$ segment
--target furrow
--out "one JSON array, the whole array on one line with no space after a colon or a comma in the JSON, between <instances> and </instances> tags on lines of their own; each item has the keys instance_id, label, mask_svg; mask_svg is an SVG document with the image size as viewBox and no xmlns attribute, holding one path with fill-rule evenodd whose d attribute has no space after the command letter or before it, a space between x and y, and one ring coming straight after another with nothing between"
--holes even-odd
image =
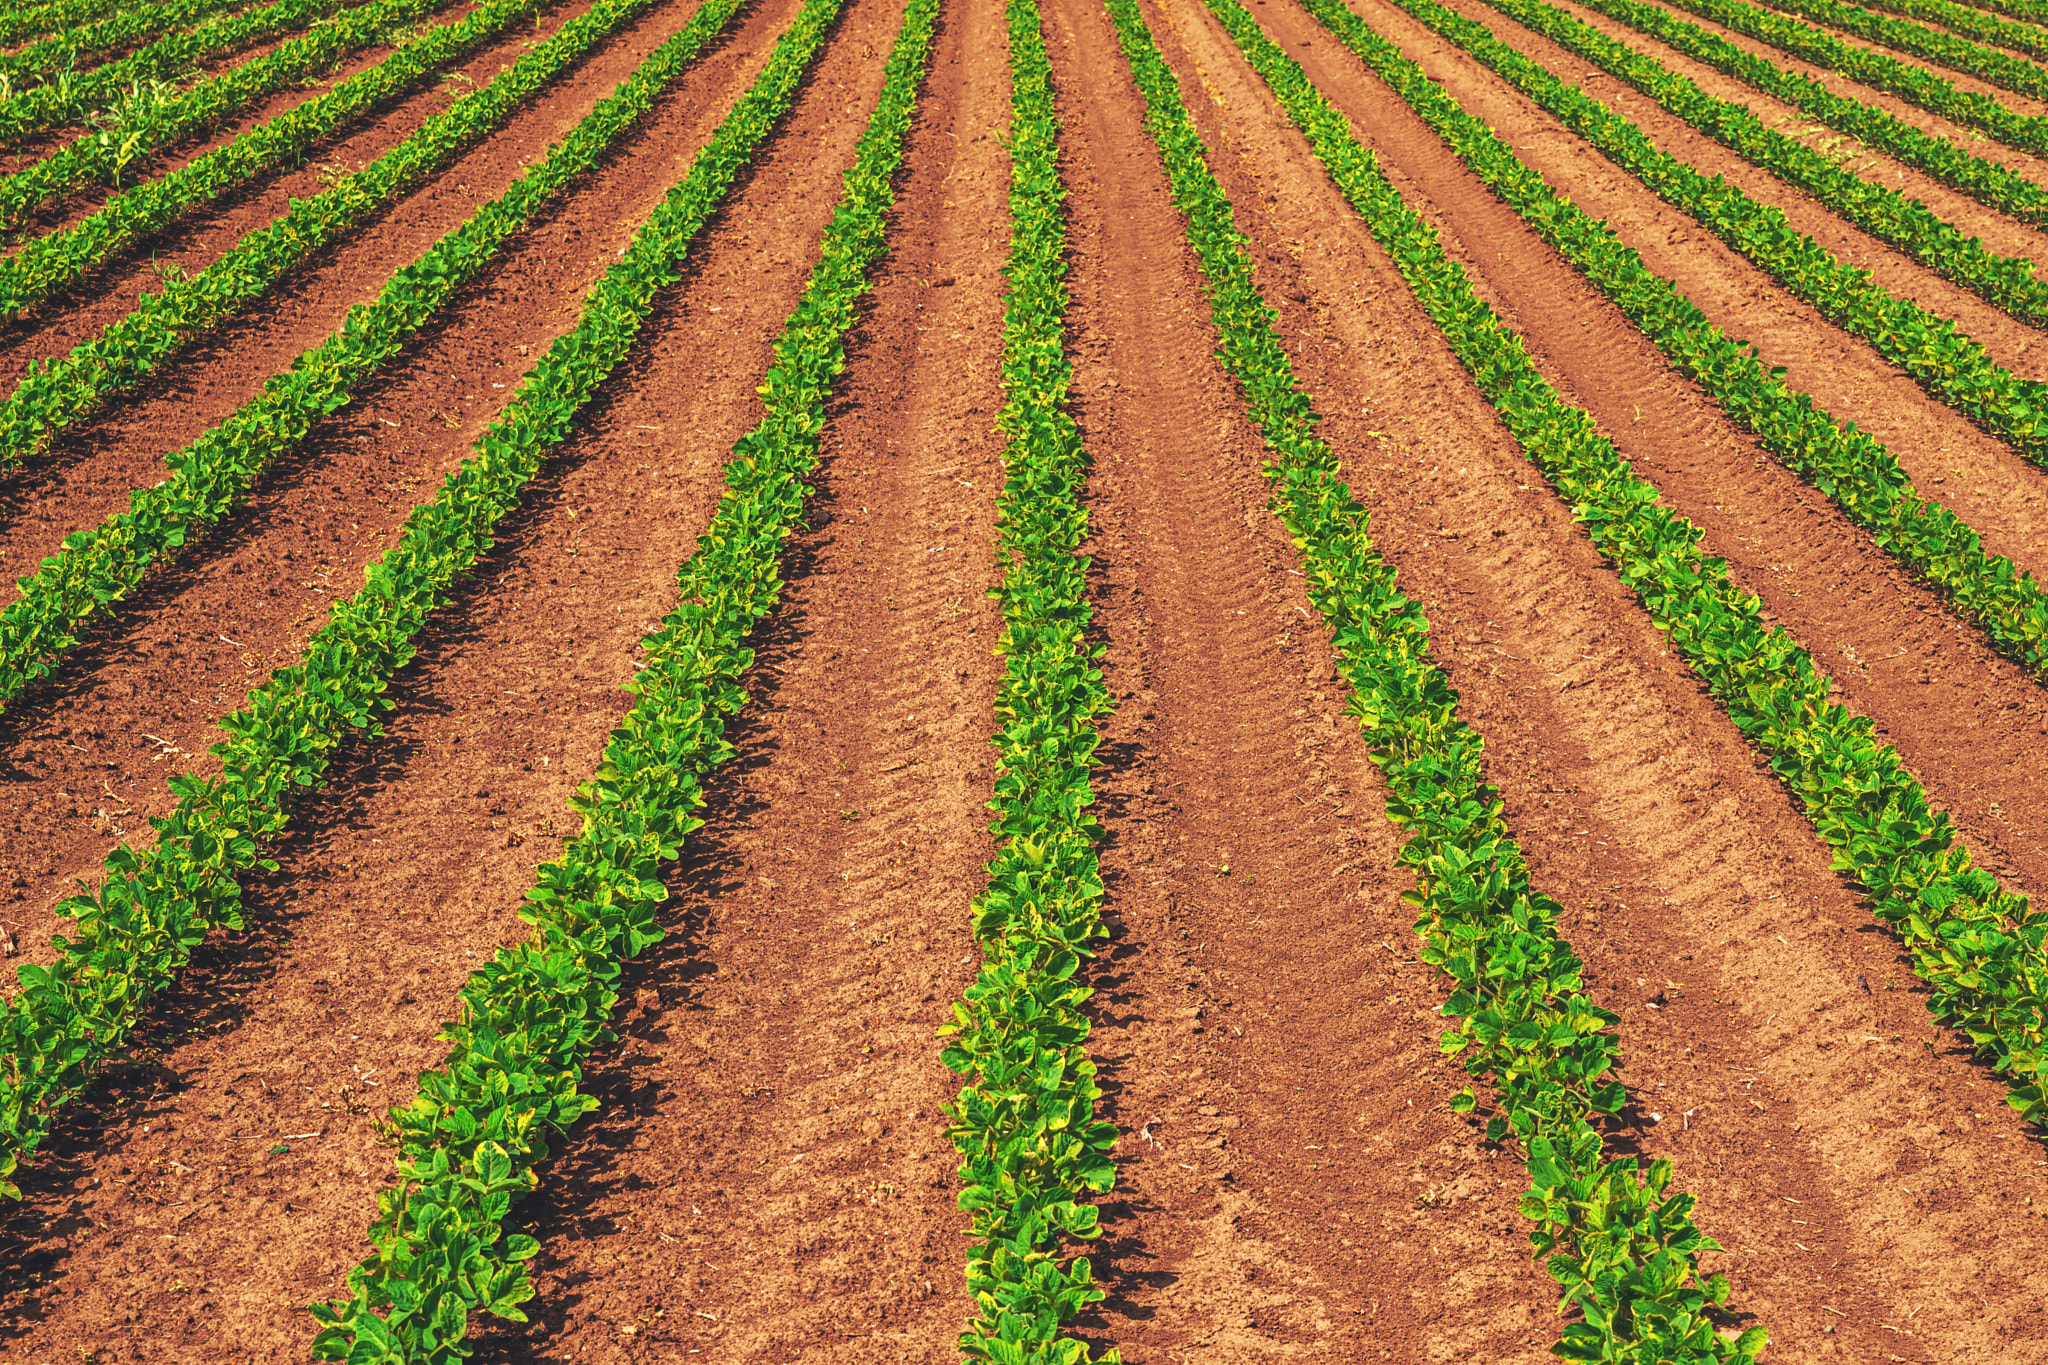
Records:
<instances>
[{"instance_id":1,"label":"furrow","mask_svg":"<svg viewBox=\"0 0 2048 1365\"><path fill-rule=\"evenodd\" d=\"M1206 1338L1241 1359L1544 1359L1552 1296L1512 1234L1518 1190L1442 1107L1463 1079L1436 1054L1439 1021L1424 973L1380 943L1405 944L1413 916L1393 893L1361 898L1356 866L1389 864L1397 840L1377 818L1376 776L1347 732L1333 678L1300 650L1318 634L1257 474L1263 446L1212 356L1218 341L1111 28L1099 5L1078 0L1048 8L1056 77L1071 139L1075 256L1074 356L1080 420L1097 460L1089 485L1108 679L1121 703L1105 737L1103 868L1121 930L1097 984L1103 999L1093 1036L1120 1141L1121 1185L1106 1207L1097 1273L1110 1291L1098 1339L1139 1362L1174 1358ZM1470 1220L1449 1226L1417 1197L1441 1183L1456 1183ZM1302 1064L1318 1055L1341 1085L1307 1088Z\"/></svg>"},{"instance_id":2,"label":"furrow","mask_svg":"<svg viewBox=\"0 0 2048 1365\"><path fill-rule=\"evenodd\" d=\"M544 1322L564 1353L597 1354L628 1319L650 1349L763 1358L950 1360L959 1307L960 1220L940 1109L955 1089L930 1040L973 950L964 909L988 846L979 811L992 773L984 744L1001 620L987 598L1000 448L994 439L1007 160L995 136L1005 98L1001 4L983 0L949 10L897 202L902 245L883 268L828 427L809 529L790 545L791 585L758 645L756 697L734 738L746 755L711 784L707 820L672 883L682 940L632 980L641 1000L626 1047L591 1080L611 1104L529 1207L526 1225L548 1248L535 1264ZM649 398L691 386L680 366L640 381ZM510 1337L485 1346L482 1362L521 1359Z\"/></svg>"}]
</instances>

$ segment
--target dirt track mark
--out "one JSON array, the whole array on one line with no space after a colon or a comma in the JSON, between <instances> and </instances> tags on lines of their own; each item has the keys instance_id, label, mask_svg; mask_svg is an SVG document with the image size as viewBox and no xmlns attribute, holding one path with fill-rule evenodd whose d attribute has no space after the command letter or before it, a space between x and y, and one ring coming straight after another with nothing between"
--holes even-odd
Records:
<instances>
[{"instance_id":1,"label":"dirt track mark","mask_svg":"<svg viewBox=\"0 0 2048 1365\"><path fill-rule=\"evenodd\" d=\"M751 706L735 736L743 757L712 784L707 819L675 880L679 916L703 937L639 975L648 987L687 974L689 992L664 985L632 1029L646 1058L620 1058L594 1079L618 1104L594 1121L524 1214L544 1246L539 1280L550 1359L618 1360L692 1349L730 1360L947 1361L968 1309L960 1290L967 1218L955 1207L957 1158L941 1131L960 1080L940 1064L933 1032L978 961L967 916L992 848L986 829L1000 614L993 602L994 497L1000 486L1001 267L1007 251L1006 48L1000 2L949 5L903 176L893 237L833 411L809 532L792 540L789 595L763 635ZM485 1360L531 1360L531 1342L507 1337Z\"/></svg>"},{"instance_id":2,"label":"dirt track mark","mask_svg":"<svg viewBox=\"0 0 2048 1365\"><path fill-rule=\"evenodd\" d=\"M0 1257L10 1331L52 1351L114 1346L142 1361L184 1362L233 1346L265 1362L301 1361L312 1328L302 1305L340 1290L339 1273L359 1256L391 1156L373 1141L372 1121L446 1052L433 1036L477 959L526 931L513 914L537 864L576 826L565 802L625 709L636 641L673 602L673 575L708 516L730 444L759 418L754 386L808 272L880 75L898 14L886 0L863 0L845 17L804 98L678 289L657 313L610 399L587 412L585 434L543 473L491 558L423 642L421 658L398 682L388 738L347 754L329 794L308 804L277 855L285 870L249 894L254 933L210 945L155 1014L164 1053L113 1077L76 1110L36 1166ZM693 151L685 117L618 171L620 189L658 193L670 146ZM601 265L624 238L616 199L599 222L572 221ZM476 328L548 325L526 308L513 320L496 292L468 310ZM794 5L772 9L749 34L772 38ZM278 1155L265 1155L274 1137L320 1131ZM460 452L455 432L427 458Z\"/></svg>"},{"instance_id":3,"label":"dirt track mark","mask_svg":"<svg viewBox=\"0 0 2048 1365\"><path fill-rule=\"evenodd\" d=\"M1433 991L1412 964L1398 877L1360 888L1395 852L1371 772L1338 695L1283 532L1264 507L1259 442L1213 358L1216 336L1107 17L1085 1L1053 7L1050 25L1074 194L1073 340L1082 423L1096 461L1089 485L1105 664L1120 707L1106 728L1104 873L1123 930L1103 967L1096 1044L1122 1137L1097 1272L1111 1290L1090 1331L1134 1362L1165 1362L1202 1343L1234 1359L1542 1360L1548 1343L1550 1292L1515 1240L1513 1167L1492 1162L1441 1105L1463 1082L1437 1058ZM1457 1221L1424 1204L1463 1200Z\"/></svg>"},{"instance_id":4,"label":"dirt track mark","mask_svg":"<svg viewBox=\"0 0 2048 1365\"><path fill-rule=\"evenodd\" d=\"M1462 692L1464 713L1488 738L1489 765L1539 881L1571 911L1563 930L1587 961L1596 999L1619 1013L1638 1139L1649 1154L1674 1156L1684 1185L1702 1196L1701 1224L1728 1245L1739 1305L1772 1329L1775 1352L1863 1359L1905 1349L1889 1322L1944 1359L1997 1359L2031 1335L2018 1309L1988 1315L1973 1277L1993 1303L2022 1305L2036 1289L2024 1260L1986 1254L1987 1232L2032 1245L2043 1233L2017 1200L2031 1185L2035 1146L1995 1105L1999 1093L1928 1024L1893 945L1828 869L1827 851L1637 608L1503 434L1354 215L1341 202L1205 15L1181 4L1189 51L1221 99L1233 157L1218 159L1246 230L1260 243L1259 268L1355 489L1374 511L1374 535L1431 614L1436 651ZM1330 51L1306 16L1271 5L1259 14L1371 140L1433 220L1455 222L1469 268L1517 298L1514 276L1549 277L1547 308L1593 327L1584 345L1642 401L1645 421L1632 424L1630 403L1604 398L1593 410L1631 456L1652 464L1681 444L1691 457L1741 448L1700 396L1652 368L1623 321L1573 289L1561 266L1532 239L1487 236L1505 209L1471 184L1385 88ZM1944 1144L1938 1188L1913 1183L1932 1144ZM2014 1191L2014 1203L1961 1197L1970 1188ZM1908 1325L1886 1315L1907 1299L1926 1306ZM1584 361L1561 376L1586 398ZM1929 1285L1927 1264L1964 1267ZM1502 281L1496 251L1521 264Z\"/></svg>"}]
</instances>

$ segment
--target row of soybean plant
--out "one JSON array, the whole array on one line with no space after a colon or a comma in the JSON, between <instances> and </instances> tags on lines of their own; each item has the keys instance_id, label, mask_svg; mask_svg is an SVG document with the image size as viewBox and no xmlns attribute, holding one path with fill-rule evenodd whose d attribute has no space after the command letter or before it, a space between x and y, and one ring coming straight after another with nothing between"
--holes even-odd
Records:
<instances>
[{"instance_id":1,"label":"row of soybean plant","mask_svg":"<svg viewBox=\"0 0 2048 1365\"><path fill-rule=\"evenodd\" d=\"M1864 85L1898 97L1932 113L1980 131L2015 149L2048 155L2048 118L2022 114L1983 92L1960 90L1954 83L1920 65L1850 43L1798 19L1740 0L1669 0L1675 7Z\"/></svg>"},{"instance_id":2,"label":"row of soybean plant","mask_svg":"<svg viewBox=\"0 0 2048 1365\"><path fill-rule=\"evenodd\" d=\"M1761 1327L1723 1338L1711 1313L1731 1292L1725 1276L1702 1274L1696 1258L1719 1247L1692 1222L1693 1197L1673 1191L1670 1163L1608 1158L1596 1117L1617 1113L1628 1097L1612 1073L1620 1058L1613 1016L1585 996L1580 962L1556 929L1560 906L1531 883L1526 860L1483 777L1483 738L1459 714L1457 692L1429 656L1428 623L1371 542L1368 515L1339 476L1339 459L1315 433L1314 401L1296 380L1227 197L1212 172L1173 75L1150 39L1135 0L1107 0L1147 109L1191 247L1202 265L1223 357L1268 445L1274 509L1301 550L1313 601L1330 628L1372 758L1385 777L1388 818L1412 832L1399 857L1414 872L1424 959L1455 982L1443 1012L1460 1020L1443 1047L1494 1090L1487 1138L1519 1140L1532 1183L1520 1207L1537 1225L1530 1239L1580 1318L1566 1325L1555 1353L1577 1360L1753 1360L1767 1340ZM1210 4L1326 158L1335 150L1348 174L1347 192L1404 271L1447 265L1434 235L1403 203L1294 65L1233 0ZM1451 316L1489 347L1486 373L1505 376L1523 355L1519 342L1468 291ZM1556 396L1525 372L1513 387L1531 403ZM1566 430L1590 430L1590 420L1560 411ZM1469 1112L1482 1102L1469 1087L1453 1104Z\"/></svg>"},{"instance_id":3,"label":"row of soybean plant","mask_svg":"<svg viewBox=\"0 0 2048 1365\"><path fill-rule=\"evenodd\" d=\"M1971 0L1977 8L2036 23L2048 24L2048 5L2039 0Z\"/></svg>"},{"instance_id":4,"label":"row of soybean plant","mask_svg":"<svg viewBox=\"0 0 2048 1365\"><path fill-rule=\"evenodd\" d=\"M1061 1329L1103 1295L1088 1258L1072 1250L1099 1234L1098 1210L1087 1198L1113 1187L1115 1126L1097 1117L1097 1068L1085 1049L1090 1031L1083 968L1093 943L1105 936L1090 779L1101 717L1112 707L1089 635L1088 558L1078 553L1090 525L1082 494L1089 463L1081 434L1066 408L1072 373L1065 346L1067 224L1052 73L1036 0L1011 0L1007 7L1011 79L1011 234L1002 369L1007 475L998 499L1004 673L998 691L993 831L999 843L971 917L984 960L941 1031L944 1063L967 1078L950 1111L948 1134L961 1156L959 1205L973 1216L965 1285L976 1312L958 1341L965 1357L1008 1365L1082 1365L1088 1350Z\"/></svg>"},{"instance_id":5,"label":"row of soybean plant","mask_svg":"<svg viewBox=\"0 0 2048 1365\"><path fill-rule=\"evenodd\" d=\"M1791 106L1818 121L1947 184L1987 206L2036 227L2048 226L2048 188L1943 136L1929 132L1870 103L1834 93L1825 82L1793 70L1742 47L1645 0L1582 0L1588 7ZM1842 52L1870 56L1903 70L1928 75L1917 68L1837 43ZM1955 95L1952 84L1930 76L1937 86L1927 106L1939 112L1941 89ZM1764 19L1783 19L1763 11L1751 11ZM2002 105L1991 102L1993 109L2010 114ZM1804 27L1786 18L1788 26Z\"/></svg>"},{"instance_id":6,"label":"row of soybean plant","mask_svg":"<svg viewBox=\"0 0 2048 1365\"><path fill-rule=\"evenodd\" d=\"M1615 40L1545 0L1486 0L1494 9L1624 81L1691 126L1780 179L1809 193L1818 203L2014 317L2038 327L2048 323L2048 284L2036 278L2032 259L1999 255L1916 199L1849 170L1814 148L1770 126L1746 105L1719 99L1648 55ZM1839 302L1833 306L1842 323L1878 345L1900 351L1909 365L1912 352L1867 324L1878 311L1899 314L1899 320L1925 330L1932 322L1925 310L1901 300L1881 300L1859 306ZM1788 285L1810 298L1839 296L1830 272L1797 271L1794 257L1782 254ZM2048 192L2007 171L2012 180L2031 186L2031 197L2048 208ZM1563 115L1578 123L1577 111L1565 105ZM1955 392L1950 382L1936 396ZM1551 104L1548 89L1536 97Z\"/></svg>"},{"instance_id":7,"label":"row of soybean plant","mask_svg":"<svg viewBox=\"0 0 2048 1365\"><path fill-rule=\"evenodd\" d=\"M40 84L12 91L0 103L0 141L15 141L45 130L79 124L127 99L152 102L164 82L182 77L200 60L233 53L297 31L341 8L345 0L277 0L218 17L189 30L161 38L125 56L81 72L69 68L45 73Z\"/></svg>"},{"instance_id":8,"label":"row of soybean plant","mask_svg":"<svg viewBox=\"0 0 2048 1365\"><path fill-rule=\"evenodd\" d=\"M528 101L562 77L628 20L647 9L655 0L601 0L491 80L432 118L368 167L339 177L322 192L292 203L286 215L249 233L195 276L175 279L65 356L35 362L0 407L0 471L43 449L55 433L103 409L112 397L131 388L209 330L245 311L314 255L362 229L374 216L501 128ZM76 228L51 237L51 247L32 262L65 279L134 237L124 224L128 212L126 196ZM472 16L486 33L534 9L534 0L497 0ZM32 296L44 286L32 279L16 281Z\"/></svg>"},{"instance_id":9,"label":"row of soybean plant","mask_svg":"<svg viewBox=\"0 0 2048 1365\"><path fill-rule=\"evenodd\" d=\"M2037 674L2048 664L2048 596L2007 558L1985 553L1978 533L1948 508L1921 496L1894 455L1867 433L1844 427L1751 355L1724 360L1725 340L1671 282L1580 267L1664 352L1784 463L1821 490L1910 569L1937 586L2007 654ZM1738 249L1771 275L1919 379L1926 390L2036 462L2048 462L2048 387L1999 367L1950 322L1890 294L1787 225L1782 214L1658 149L1634 126L1528 60L1478 25L1429 0L1396 1L1535 98L1617 164ZM1405 72L1392 48L1347 11L1325 0L1304 2L1383 73ZM1866 198L1883 212L1901 206L1890 190ZM1525 0L1498 0L1504 9L1530 10Z\"/></svg>"},{"instance_id":10,"label":"row of soybean plant","mask_svg":"<svg viewBox=\"0 0 2048 1365\"><path fill-rule=\"evenodd\" d=\"M1867 7L1927 21L1957 34L2038 57L2048 57L2048 35L2038 25L2041 15L2032 15L2033 23L2015 23L1996 17L1970 5L1953 3L1949 0L1868 0Z\"/></svg>"},{"instance_id":11,"label":"row of soybean plant","mask_svg":"<svg viewBox=\"0 0 2048 1365\"><path fill-rule=\"evenodd\" d=\"M677 606L643 643L647 659L631 687L639 699L609 740L600 769L579 791L583 828L538 875L521 916L535 927L530 940L498 951L462 988L463 1017L444 1033L455 1044L444 1067L422 1074L418 1098L390 1114L400 1152L396 1184L380 1194L371 1255L348 1274L349 1299L314 1307L323 1327L313 1346L318 1359L415 1365L457 1360L473 1312L524 1321L519 1305L534 1294L524 1263L539 1250L533 1238L503 1230L513 1199L531 1189L554 1135L597 1104L578 1090L585 1062L607 1039L622 963L662 937L655 909L666 893L659 874L697 826L703 777L731 754L726 721L747 700L742 681L754 658L746 639L781 597L781 547L801 518L845 341L886 240L896 175L917 106L938 12L937 0L911 0L885 68L885 80L804 294L785 325L760 391L766 415L732 449L723 499L677 578ZM809 0L757 84L591 295L581 326L554 346L480 445L475 478L502 508L626 356L648 311L798 85L845 0Z\"/></svg>"},{"instance_id":12,"label":"row of soybean plant","mask_svg":"<svg viewBox=\"0 0 2048 1365\"><path fill-rule=\"evenodd\" d=\"M1791 291L1910 374L1926 392L2036 463L2048 464L2048 385L2016 375L1996 363L1951 320L1891 293L1790 226L1782 210L1760 204L1721 177L1710 177L1658 147L1635 126L1492 35L1486 27L1431 0L1395 0L1423 23L1442 34L1529 97L1667 202L1685 212ZM1739 143L1742 154L1812 191L1823 202L2026 322L2048 323L2048 290L2032 277L2033 262L1986 253L1979 243L1895 191L1825 167L1824 158L1791 139L1772 133L1740 105L1725 105L1647 58L1629 60L1609 50L1617 45L1534 0L1498 0L1498 7L1552 37L1583 38L1679 109Z\"/></svg>"},{"instance_id":13,"label":"row of soybean plant","mask_svg":"<svg viewBox=\"0 0 2048 1365\"><path fill-rule=\"evenodd\" d=\"M129 47L181 27L196 24L235 6L240 0L172 0L119 8L92 0L65 0L61 4L41 6L0 17L0 42L12 43L40 32L50 34L10 54L0 55L0 94L10 98L18 91L83 67L90 69L97 54Z\"/></svg>"},{"instance_id":14,"label":"row of soybean plant","mask_svg":"<svg viewBox=\"0 0 2048 1365\"><path fill-rule=\"evenodd\" d=\"M22 6L0 17L0 45L9 46L52 35L76 49L81 43L80 30L121 7L123 0L45 0L44 3ZM136 13L153 7L131 6L128 12Z\"/></svg>"},{"instance_id":15,"label":"row of soybean plant","mask_svg":"<svg viewBox=\"0 0 2048 1365\"><path fill-rule=\"evenodd\" d=\"M150 154L217 128L261 98L322 77L360 50L396 41L405 50L371 69L377 72L400 70L426 52L439 52L443 62L468 48L443 49L445 27L422 36L411 26L447 7L453 0L380 0L346 11L250 61L185 88L167 88L151 99L125 102L106 126L83 134L0 180L0 227L14 227L40 207L91 184L115 187ZM75 239L120 245L139 231L159 230L190 205L218 195L227 187L304 156L315 142L390 99L388 94L365 105L360 94L336 90L279 115L201 158L207 170L175 172L165 178L181 188L171 197L128 201L175 204L177 209L154 208L155 217L136 219L134 207L103 222L118 223L126 238L101 227ZM18 254L4 262L6 284L0 286L0 312L17 312L105 258L69 250L56 252L44 237L29 246L40 258L31 267ZM343 83L343 90L358 92L388 88L396 95L411 83L385 87L367 71ZM295 145L277 143L272 127L308 130ZM467 22L452 27L482 39L496 30ZM252 150L260 146L277 146L267 157Z\"/></svg>"},{"instance_id":16,"label":"row of soybean plant","mask_svg":"<svg viewBox=\"0 0 2048 1365\"><path fill-rule=\"evenodd\" d=\"M1813 20L1843 32L1933 62L2007 90L2037 98L2048 97L2048 71L2037 64L1934 27L1897 18L1839 0L1772 0L1774 8ZM2041 38L2034 33L2021 40L2038 47ZM2022 25L2005 25L2017 33L2026 33ZM2000 44L2014 45L2009 37L1999 37Z\"/></svg>"}]
</instances>

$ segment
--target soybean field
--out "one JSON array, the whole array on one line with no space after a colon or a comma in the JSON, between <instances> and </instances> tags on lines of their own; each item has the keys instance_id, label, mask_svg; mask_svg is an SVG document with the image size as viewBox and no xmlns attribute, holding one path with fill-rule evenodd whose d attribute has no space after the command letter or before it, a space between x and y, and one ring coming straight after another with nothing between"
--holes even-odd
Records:
<instances>
[{"instance_id":1,"label":"soybean field","mask_svg":"<svg viewBox=\"0 0 2048 1365\"><path fill-rule=\"evenodd\" d=\"M0 13L0 568L0 1149L0 1362L590 1363L2002 1362L2048 1354L2048 781L2048 0L48 0Z\"/></svg>"}]
</instances>

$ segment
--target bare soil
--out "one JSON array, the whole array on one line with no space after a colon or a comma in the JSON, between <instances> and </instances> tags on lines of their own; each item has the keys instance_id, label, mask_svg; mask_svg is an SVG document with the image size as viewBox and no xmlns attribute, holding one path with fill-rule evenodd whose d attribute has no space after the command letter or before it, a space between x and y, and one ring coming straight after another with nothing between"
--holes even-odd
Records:
<instances>
[{"instance_id":1,"label":"bare soil","mask_svg":"<svg viewBox=\"0 0 2048 1365\"><path fill-rule=\"evenodd\" d=\"M1530 557L1547 539L1506 519L1543 487L1512 450L1488 490L1469 446L1412 446L1419 423L1395 421L1407 394L1452 386L1418 375L1417 347L1388 347L1354 304L1362 275L1325 225L1343 210L1316 211L1307 185L1290 182L1272 200L1233 185L1235 202L1295 219L1269 239L1268 264L1321 276L1269 287L1305 341L1300 361L1338 449L1380 454L1350 464L1382 541L1408 574L1408 553L1455 556L1456 586L1424 591L1439 651L1484 733L1531 863L1586 926L1571 934L1607 1007L1617 1009L1648 1152L1672 1155L1702 1202L1702 1221L1729 1246L1739 1305L1768 1325L1786 1358L1870 1358L1914 1332L1931 1359L1996 1359L2038 1338L2023 1261L1988 1253L1992 1239L2041 1237L2030 1207L2034 1140L1997 1105L2001 1092L1905 999L1914 989L1888 938L1829 870L1826 851L1744 745L1626 601L1569 613L1560 573ZM1959 634L1934 600L1868 552L1855 528L1759 452L1477 182L1396 99L1296 10L1268 4L1259 13L1373 143L1561 388L1589 409L1669 501L1708 529L1710 546L1836 674L1845 703L1875 716L1992 867L2034 885L2033 811L2009 825L1972 790L2007 767L1966 761L1969 733L1993 710L2010 719L1991 744L2039 750L2038 688L1985 651L1955 670L1886 671L1921 650L1946 652ZM1614 215L1625 239L1689 291L1709 250L1658 252ZM1506 95L1484 115L1532 159L1565 142L1506 119ZM1626 187L1589 171L1552 181L1592 212ZM1232 128L1265 143L1243 165L1277 165L1269 119L1237 117ZM1349 320L1371 367L1337 364L1327 338ZM1379 367L1401 371L1392 393L1366 394L1337 386ZM1405 495L1424 513L1407 546L1390 520ZM1521 591L1490 599L1477 577L1488 560ZM1949 740L1909 743L1920 725L1949 729ZM1237 70L1211 34L1211 71ZM1765 351L1798 370L1801 350Z\"/></svg>"},{"instance_id":2,"label":"bare soil","mask_svg":"<svg viewBox=\"0 0 2048 1365\"><path fill-rule=\"evenodd\" d=\"M999 0L947 5L892 224L735 732L741 755L710 786L705 826L668 882L670 937L630 968L619 1039L586 1077L603 1105L544 1167L515 1218L542 1242L531 1325L478 1323L479 1361L946 1360L966 1312L954 1157L933 1033L977 963L967 910L990 852L1007 52ZM1440 983L1417 963L1397 833L1279 522L1266 510L1262 445L1217 361L1219 338L1106 13L1090 0L1047 0L1070 194L1074 407L1095 466L1087 490L1095 627L1117 709L1106 721L1099 810L1113 936L1093 966L1094 1043L1121 1140L1093 1253L1108 1297L1078 1324L1131 1361L1544 1361L1556 1330L1550 1277L1530 1264L1517 1158L1447 1102L1466 1083L1438 1054ZM2031 1360L2048 1344L2040 1139L2010 1116L1999 1082L1934 1026L1895 944L1831 867L1826 847L1522 457L1366 230L1197 0L1146 0L1146 16L1210 148L1299 374L1437 648L1539 881L1564 904L1592 993L1619 1016L1630 1105L1609 1134L1617 1151L1672 1158L1733 1281L1735 1321L1767 1326L1771 1361ZM560 456L393 689L389 735L345 750L329 790L303 804L244 933L214 940L150 1013L145 1046L70 1109L27 1175L24 1204L0 1226L0 1348L9 1360L303 1360L310 1301L339 1293L391 1170L373 1123L406 1099L476 961L523 930L521 892L576 825L566 803L627 704L635 641L671 604L733 442L758 419L754 385L814 263L901 8L856 0L787 120ZM54 905L169 802L165 776L205 768L216 716L293 659L466 449L763 63L797 0L760 0L605 165L509 248L388 377L322 428L250 505L103 625L56 681L0 715L0 927L19 962L48 961ZM1763 454L1291 0L1252 0L1571 401L1584 405L1957 817L1967 843L2010 886L2048 885L2041 686L1999 658L1843 516ZM2043 570L2043 475L1927 397L1385 0L1353 0L1360 13L1792 382L1877 434L1992 545ZM684 21L695 0L658 6L438 181L0 491L0 564L27 567L225 414L399 265L496 192ZM1473 1L1459 6L1559 72L1598 91L1675 153L1739 181L2029 365L2038 341ZM148 261L140 255L0 336L0 380L129 307ZM304 191L316 168L274 178L159 244L195 268ZM331 156L372 158L447 102L445 85L336 144ZM2039 235L1906 177L1999 249L2036 252ZM511 38L467 68L477 81L510 58ZM1745 88L1671 58L1728 99Z\"/></svg>"},{"instance_id":3,"label":"bare soil","mask_svg":"<svg viewBox=\"0 0 2048 1365\"><path fill-rule=\"evenodd\" d=\"M493 1337L479 1359L496 1362L667 1359L948 1362L960 1323L956 1155L939 1130L960 1080L940 1064L932 1031L979 962L965 914L992 850L982 806L993 777L991 710L998 676L994 501L1000 485L1001 266L1007 255L1008 158L996 133L1008 116L1003 5L973 0L947 12L899 189L895 250L880 271L827 428L808 529L791 543L786 602L764 629L737 740L746 754L710 786L709 822L671 880L680 933L633 973L640 1003L625 1047L591 1076L606 1113L555 1167L520 1216L542 1244L538 1328ZM668 403L696 388L696 371L682 353L636 378L625 402Z\"/></svg>"}]
</instances>

